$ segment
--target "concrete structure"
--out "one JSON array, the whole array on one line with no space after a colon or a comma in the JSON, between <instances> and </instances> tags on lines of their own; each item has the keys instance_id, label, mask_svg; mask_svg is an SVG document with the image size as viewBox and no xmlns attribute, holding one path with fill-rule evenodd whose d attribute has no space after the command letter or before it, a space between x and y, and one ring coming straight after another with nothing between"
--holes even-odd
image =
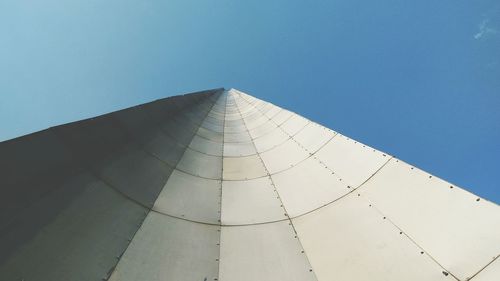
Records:
<instances>
[{"instance_id":1,"label":"concrete structure","mask_svg":"<svg viewBox=\"0 0 500 281\"><path fill-rule=\"evenodd\" d=\"M206 281L213 280L231 281L432 280L460 280L489 281L500 280L500 207L395 158L288 111L235 90L216 89L161 100L94 118L52 128L0 144L0 280L106 280L121 281L144 280Z\"/></svg>"}]
</instances>

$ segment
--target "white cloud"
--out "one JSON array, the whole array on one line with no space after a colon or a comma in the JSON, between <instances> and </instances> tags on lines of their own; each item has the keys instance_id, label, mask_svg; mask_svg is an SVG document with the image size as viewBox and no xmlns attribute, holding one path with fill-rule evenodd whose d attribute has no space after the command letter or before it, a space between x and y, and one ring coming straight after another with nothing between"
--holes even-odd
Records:
<instances>
[{"instance_id":1,"label":"white cloud","mask_svg":"<svg viewBox=\"0 0 500 281\"><path fill-rule=\"evenodd\" d=\"M476 39L480 39L488 35L495 34L497 33L497 30L489 26L490 19L485 19L478 25L479 31L473 36L475 40Z\"/></svg>"}]
</instances>

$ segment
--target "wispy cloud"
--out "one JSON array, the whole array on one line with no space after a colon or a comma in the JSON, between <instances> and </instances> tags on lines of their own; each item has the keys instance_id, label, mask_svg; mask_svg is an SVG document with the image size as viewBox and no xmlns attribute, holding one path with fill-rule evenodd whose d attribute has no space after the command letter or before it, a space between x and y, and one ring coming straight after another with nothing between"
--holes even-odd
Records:
<instances>
[{"instance_id":1,"label":"wispy cloud","mask_svg":"<svg viewBox=\"0 0 500 281\"><path fill-rule=\"evenodd\" d=\"M483 38L488 35L496 34L497 32L497 30L491 27L490 26L490 21L489 19L485 19L478 25L479 30L474 36L473 35L474 39L479 39Z\"/></svg>"}]
</instances>

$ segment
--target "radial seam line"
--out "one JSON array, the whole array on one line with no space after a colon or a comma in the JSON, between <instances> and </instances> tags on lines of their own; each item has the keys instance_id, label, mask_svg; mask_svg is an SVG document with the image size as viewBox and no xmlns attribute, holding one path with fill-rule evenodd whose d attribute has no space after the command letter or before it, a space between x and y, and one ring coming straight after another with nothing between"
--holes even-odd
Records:
<instances>
[{"instance_id":1,"label":"radial seam line","mask_svg":"<svg viewBox=\"0 0 500 281\"><path fill-rule=\"evenodd\" d=\"M218 251L219 249L218 258L217 279L215 280L220 280L220 274L221 254L221 250L222 222L222 205L223 187L224 165L224 141L225 123L227 107L227 91L225 91L223 95L225 96L224 116L223 125L222 139L222 143L221 150L222 148L221 156L221 162L220 187L220 192L219 213L219 230Z\"/></svg>"},{"instance_id":2,"label":"radial seam line","mask_svg":"<svg viewBox=\"0 0 500 281\"><path fill-rule=\"evenodd\" d=\"M306 260L308 264L311 268L309 270L313 275L315 280L319 280L313 267L299 237L292 220L290 217L288 212L274 183L274 181L271 175L268 170L266 165L261 157L259 153L257 153L259 158L267 173L272 185L278 196L277 196L281 204L281 206L285 212L285 214L289 222L290 227L291 226L299 245L303 252ZM242 116L239 108L239 104L235 101L237 109L240 114L242 120L247 130L247 132L250 136L246 122ZM257 149L254 142L252 140L252 144L253 144L256 151L257 151ZM239 94L238 92L238 96L242 96Z\"/></svg>"},{"instance_id":3,"label":"radial seam line","mask_svg":"<svg viewBox=\"0 0 500 281\"><path fill-rule=\"evenodd\" d=\"M468 280L466 281L472 280L474 278L480 273L493 264L493 262L495 262L500 256L500 255L497 255L494 259L489 262L477 272L470 277L466 279Z\"/></svg>"},{"instance_id":4,"label":"radial seam line","mask_svg":"<svg viewBox=\"0 0 500 281\"><path fill-rule=\"evenodd\" d=\"M114 267L109 271L107 277L106 275L105 280L109 280L109 279L113 274L115 272L123 257L127 251L129 249L130 245L137 234L142 227L144 222L147 218L148 217L150 212L152 211L156 213L158 212L154 211L153 210L154 206L159 196L163 190L168 181L168 178L167 181L164 186L158 193L158 195L151 207L147 207L146 215L130 240L128 245L121 254ZM121 194L134 201L139 204L141 203L120 191L119 192ZM117 188L113 188L114 186L107 184L105 185L108 186L113 189L113 190L118 191ZM183 156L181 156L178 160L176 166L179 163ZM211 109L215 105L216 101L213 102ZM221 92L217 91L213 94L217 94ZM185 149L183 154L184 156L185 151ZM210 110L207 113L208 116L208 113Z\"/></svg>"}]
</instances>

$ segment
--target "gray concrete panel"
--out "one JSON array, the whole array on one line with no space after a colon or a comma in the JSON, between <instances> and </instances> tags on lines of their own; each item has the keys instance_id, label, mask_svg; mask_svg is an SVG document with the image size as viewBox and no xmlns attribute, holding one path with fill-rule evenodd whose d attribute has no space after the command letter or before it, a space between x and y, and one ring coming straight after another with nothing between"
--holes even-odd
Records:
<instances>
[{"instance_id":1,"label":"gray concrete panel","mask_svg":"<svg viewBox=\"0 0 500 281\"><path fill-rule=\"evenodd\" d=\"M83 174L74 177L57 190L45 196L32 205L16 215L16 221L8 230L2 233L0 253L12 253L0 264L0 280L44 280L48 281L79 280L98 280L106 277L115 265L119 256L123 253L147 213L147 209L128 199L91 175Z\"/></svg>"},{"instance_id":2,"label":"gray concrete panel","mask_svg":"<svg viewBox=\"0 0 500 281\"><path fill-rule=\"evenodd\" d=\"M71 153L49 129L41 132L10 141L5 142L0 144L0 169L1 173L0 180L1 193L0 200L1 207L0 218L0 233L6 232L17 213L36 203L43 196L54 191L62 184L66 181L77 175L81 170L79 163L75 161ZM53 171L59 171L57 174Z\"/></svg>"},{"instance_id":3,"label":"gray concrete panel","mask_svg":"<svg viewBox=\"0 0 500 281\"><path fill-rule=\"evenodd\" d=\"M182 156L186 147L176 141L168 135L161 132L158 132L150 141L143 146L143 150L157 158L161 161L171 166L171 167L175 167Z\"/></svg>"},{"instance_id":4,"label":"gray concrete panel","mask_svg":"<svg viewBox=\"0 0 500 281\"><path fill-rule=\"evenodd\" d=\"M222 165L222 157L209 155L192 150L186 150L183 156L177 165L177 169L198 176L213 179L221 179Z\"/></svg>"},{"instance_id":5,"label":"gray concrete panel","mask_svg":"<svg viewBox=\"0 0 500 281\"><path fill-rule=\"evenodd\" d=\"M200 127L197 132L198 136L202 137L215 142L222 142L223 140L223 133L219 132L217 132L201 127Z\"/></svg>"},{"instance_id":6,"label":"gray concrete panel","mask_svg":"<svg viewBox=\"0 0 500 281\"><path fill-rule=\"evenodd\" d=\"M151 208L156 198L171 174L173 168L160 161L156 158L140 150L125 150L116 158L97 165L91 166L91 169L104 181L136 201Z\"/></svg>"},{"instance_id":7,"label":"gray concrete panel","mask_svg":"<svg viewBox=\"0 0 500 281\"><path fill-rule=\"evenodd\" d=\"M152 212L148 216L129 247L124 254L112 275L109 281L127 281L146 280L150 281L171 280L187 281L198 280L216 280L218 272L219 260L219 227L215 226L190 222L169 217Z\"/></svg>"},{"instance_id":8,"label":"gray concrete panel","mask_svg":"<svg viewBox=\"0 0 500 281\"><path fill-rule=\"evenodd\" d=\"M170 98L93 118L51 128L47 130L12 140L0 143L0 197L2 209L0 213L0 280L97 280L106 279L149 211L147 207L152 205L197 129L196 122L201 122L215 100L211 96L219 94L214 91ZM189 142L184 145L172 136L179 136L180 123ZM183 122L175 122L179 114L185 116ZM171 128L171 136L166 128ZM165 126L172 120L171 126Z\"/></svg>"},{"instance_id":9,"label":"gray concrete panel","mask_svg":"<svg viewBox=\"0 0 500 281\"><path fill-rule=\"evenodd\" d=\"M291 281L311 281L316 280L310 266L294 233L293 229L287 221L275 223L234 227L222 227L221 239L220 276L219 280L224 281L253 281L257 280L268 281L284 280Z\"/></svg>"},{"instance_id":10,"label":"gray concrete panel","mask_svg":"<svg viewBox=\"0 0 500 281\"><path fill-rule=\"evenodd\" d=\"M222 156L222 149L223 143L221 142L217 142L209 140L198 135L195 135L192 140L189 146L191 149L207 154L215 156Z\"/></svg>"},{"instance_id":11,"label":"gray concrete panel","mask_svg":"<svg viewBox=\"0 0 500 281\"><path fill-rule=\"evenodd\" d=\"M194 221L215 224L219 224L220 220L220 199L221 185L220 180L215 180L202 178L188 174L175 170L170 177L156 200L153 209L158 212L176 217Z\"/></svg>"}]
</instances>

